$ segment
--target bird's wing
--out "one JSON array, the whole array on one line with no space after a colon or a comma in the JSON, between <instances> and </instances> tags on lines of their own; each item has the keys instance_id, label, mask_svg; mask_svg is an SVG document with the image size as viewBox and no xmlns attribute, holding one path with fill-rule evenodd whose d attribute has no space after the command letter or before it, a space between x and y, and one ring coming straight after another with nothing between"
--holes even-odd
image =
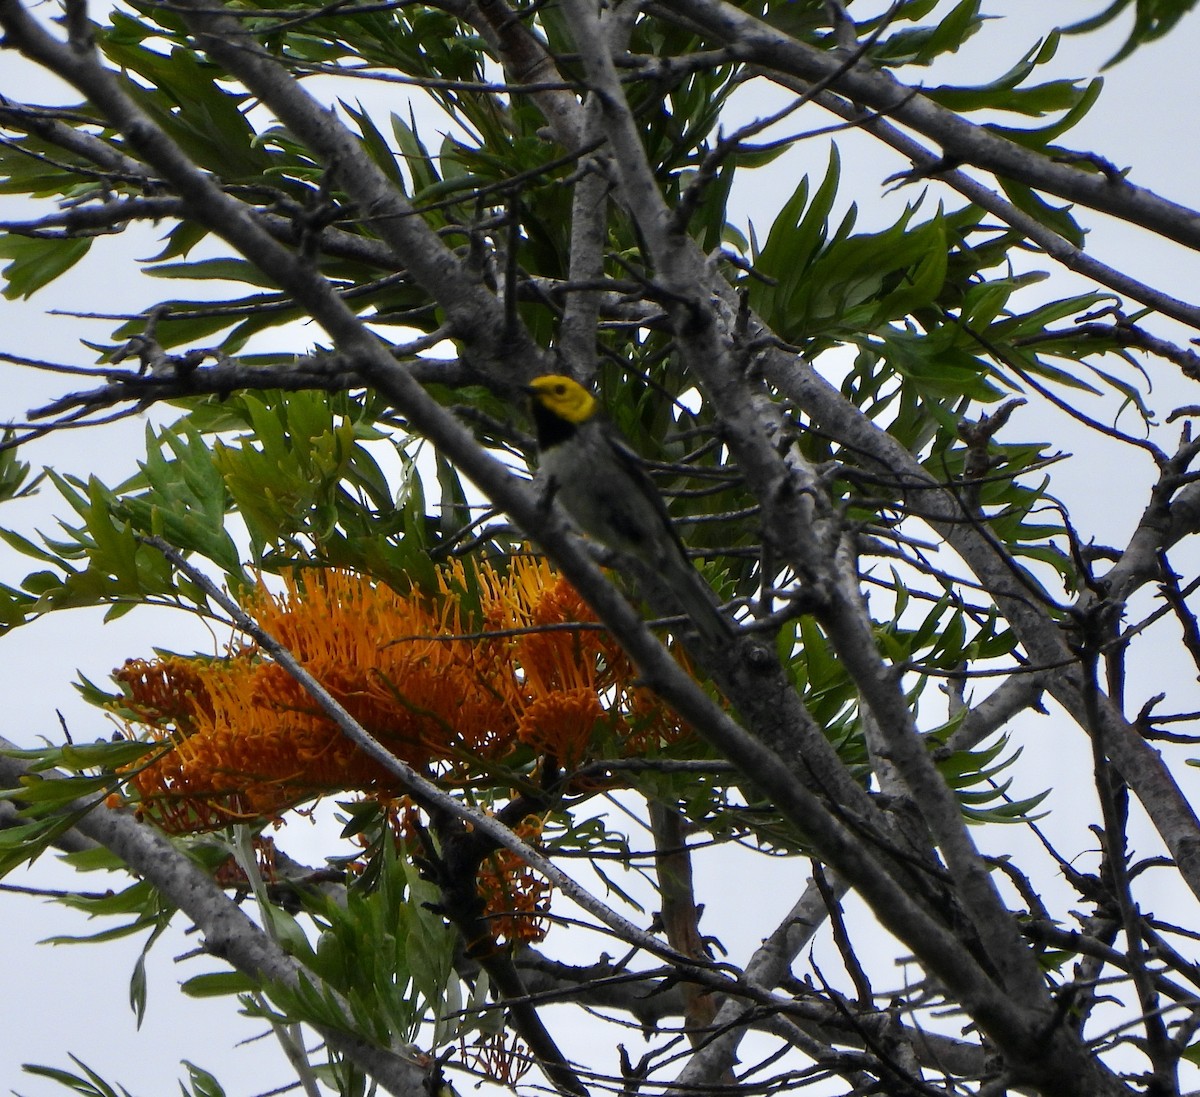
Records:
<instances>
[{"instance_id":1,"label":"bird's wing","mask_svg":"<svg viewBox=\"0 0 1200 1097\"><path fill-rule=\"evenodd\" d=\"M646 471L645 463L639 454L613 429L604 429L603 437L619 461L655 509L673 538L681 554L686 560L686 550L677 532L672 518L661 493Z\"/></svg>"}]
</instances>

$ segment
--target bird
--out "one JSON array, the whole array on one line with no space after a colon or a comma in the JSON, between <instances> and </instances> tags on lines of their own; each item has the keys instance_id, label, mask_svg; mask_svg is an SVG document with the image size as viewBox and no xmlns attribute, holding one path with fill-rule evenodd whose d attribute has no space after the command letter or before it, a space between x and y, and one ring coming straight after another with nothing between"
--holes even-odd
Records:
<instances>
[{"instance_id":1,"label":"bird","mask_svg":"<svg viewBox=\"0 0 1200 1097\"><path fill-rule=\"evenodd\" d=\"M527 387L538 438L540 477L549 498L557 498L580 530L613 551L641 562L669 593L703 639L710 645L726 645L734 637L730 623L720 612L714 592L688 558L662 498L643 469L639 458L603 413L598 399L577 381L565 375L549 374L535 378Z\"/></svg>"}]
</instances>

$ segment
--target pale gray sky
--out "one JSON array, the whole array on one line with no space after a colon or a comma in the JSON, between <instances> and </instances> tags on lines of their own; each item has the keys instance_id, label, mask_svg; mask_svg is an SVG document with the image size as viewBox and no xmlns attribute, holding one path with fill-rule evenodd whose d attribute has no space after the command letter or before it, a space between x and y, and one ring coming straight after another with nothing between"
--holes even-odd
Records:
<instances>
[{"instance_id":1,"label":"pale gray sky","mask_svg":"<svg viewBox=\"0 0 1200 1097\"><path fill-rule=\"evenodd\" d=\"M230 1046L261 1028L233 1017L228 1002L200 1003L183 999L174 988L181 979L219 965L203 959L176 966L170 961L196 944L176 930L151 953L149 1016L138 1034L127 1001L127 984L142 938L104 946L36 947L36 942L52 934L95 932L108 924L85 925L78 915L40 899L0 894L0 958L7 988L0 1001L0 1091L42 1097L64 1091L20 1072L23 1061L69 1068L68 1051L138 1097L174 1092L181 1058L215 1071L232 1097L247 1097L288 1080L287 1069L270 1039L233 1051ZM78 703L69 685L78 671L99 682L128 656L146 654L154 644L180 650L218 650L228 637L211 635L193 621L157 611L138 612L102 627L97 612L77 611L44 619L1 640L0 687L7 704L2 734L25 745L60 735L56 710L61 710L77 739L108 734L100 715ZM1133 180L1187 203L1200 176L1200 146L1194 102L1194 59L1199 23L1195 16L1165 42L1146 48L1111 72L1099 104L1069 139L1074 146L1095 148L1120 165L1134 164ZM59 361L92 364L79 338L106 338L112 327L45 316L53 306L108 312L137 311L151 299L127 263L155 251L152 231L106 242L65 279L26 302L3 303L0 348ZM793 902L806 870L796 862L795 892L746 876L730 888L727 863L699 858L699 889L709 903L704 928L744 957ZM1001 34L986 27L958 58L941 63L929 82L981 82L1006 70L1055 16L1066 23L1096 11L1100 3L1010 0L990 5L1005 20ZM1122 452L1056 469L1057 492L1089 513L1112 541L1120 543L1141 504L1147 475ZM1101 259L1185 296L1200 282L1200 258L1089 214L1090 248ZM29 449L24 458L116 483L132 470L146 422L137 419L95 430L60 434ZM916 197L916 187L883 198L879 181L905 165L867 140L841 140L845 193L859 202L864 229L891 219L898 204ZM734 205L735 218L754 218L760 237L801 174L824 172L829 141L820 138L794 149L754 179ZM1042 721L1023 734L1025 795L1074 770L1091 772L1080 738L1055 735L1052 721ZM1075 75L1110 55L1125 32L1121 27L1101 37L1067 40L1048 75ZM14 414L61 391L61 380L6 367L5 414ZM118 880L69 878L48 858L6 880L9 885L106 887ZM50 528L56 497L45 491L37 500L6 506L2 519L8 526ZM316 860L324 846L304 823L292 823L284 834L289 852ZM1091 848L1085 818L1060 815L1053 822L1068 851ZM0 547L0 581L14 582L34 566ZM1084 284L1059 270L1039 292L1056 297L1079 291ZM1154 673L1195 674L1188 663L1164 651ZM563 1040L570 1052L586 1056L589 1026L580 1025ZM1100 453L1092 436L1055 438L1061 448ZM1180 383L1156 362L1166 405ZM1161 896L1160 912L1186 902L1194 918L1192 903L1172 893ZM1018 421L1029 437L1039 437L1035 418ZM1015 830L1004 835L1015 848L1027 838ZM352 94L368 100L377 93L356 85ZM10 76L0 72L0 92L11 91ZM6 54L0 67L11 75L14 60ZM0 209L12 210L14 200L0 196Z\"/></svg>"}]
</instances>

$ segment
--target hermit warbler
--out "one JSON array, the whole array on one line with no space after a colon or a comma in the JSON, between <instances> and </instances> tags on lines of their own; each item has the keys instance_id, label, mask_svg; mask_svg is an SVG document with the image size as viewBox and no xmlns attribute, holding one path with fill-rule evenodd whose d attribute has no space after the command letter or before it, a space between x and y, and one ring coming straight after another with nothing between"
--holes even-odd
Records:
<instances>
[{"instance_id":1,"label":"hermit warbler","mask_svg":"<svg viewBox=\"0 0 1200 1097\"><path fill-rule=\"evenodd\" d=\"M580 529L614 551L632 557L649 569L646 580L660 583L708 644L724 645L733 637L730 623L720 614L714 593L688 559L662 499L642 468L638 458L605 418L595 397L569 376L547 375L536 378L528 388L538 436L541 475L549 492L558 498Z\"/></svg>"}]
</instances>

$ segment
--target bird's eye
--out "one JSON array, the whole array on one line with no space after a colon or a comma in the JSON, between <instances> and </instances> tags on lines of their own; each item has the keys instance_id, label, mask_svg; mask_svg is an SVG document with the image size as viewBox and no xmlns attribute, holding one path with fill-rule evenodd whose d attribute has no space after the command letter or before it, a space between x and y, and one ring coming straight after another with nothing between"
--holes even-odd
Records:
<instances>
[{"instance_id":1,"label":"bird's eye","mask_svg":"<svg viewBox=\"0 0 1200 1097\"><path fill-rule=\"evenodd\" d=\"M566 386L561 383L555 386L554 391L556 395L565 395L566 391Z\"/></svg>"}]
</instances>

